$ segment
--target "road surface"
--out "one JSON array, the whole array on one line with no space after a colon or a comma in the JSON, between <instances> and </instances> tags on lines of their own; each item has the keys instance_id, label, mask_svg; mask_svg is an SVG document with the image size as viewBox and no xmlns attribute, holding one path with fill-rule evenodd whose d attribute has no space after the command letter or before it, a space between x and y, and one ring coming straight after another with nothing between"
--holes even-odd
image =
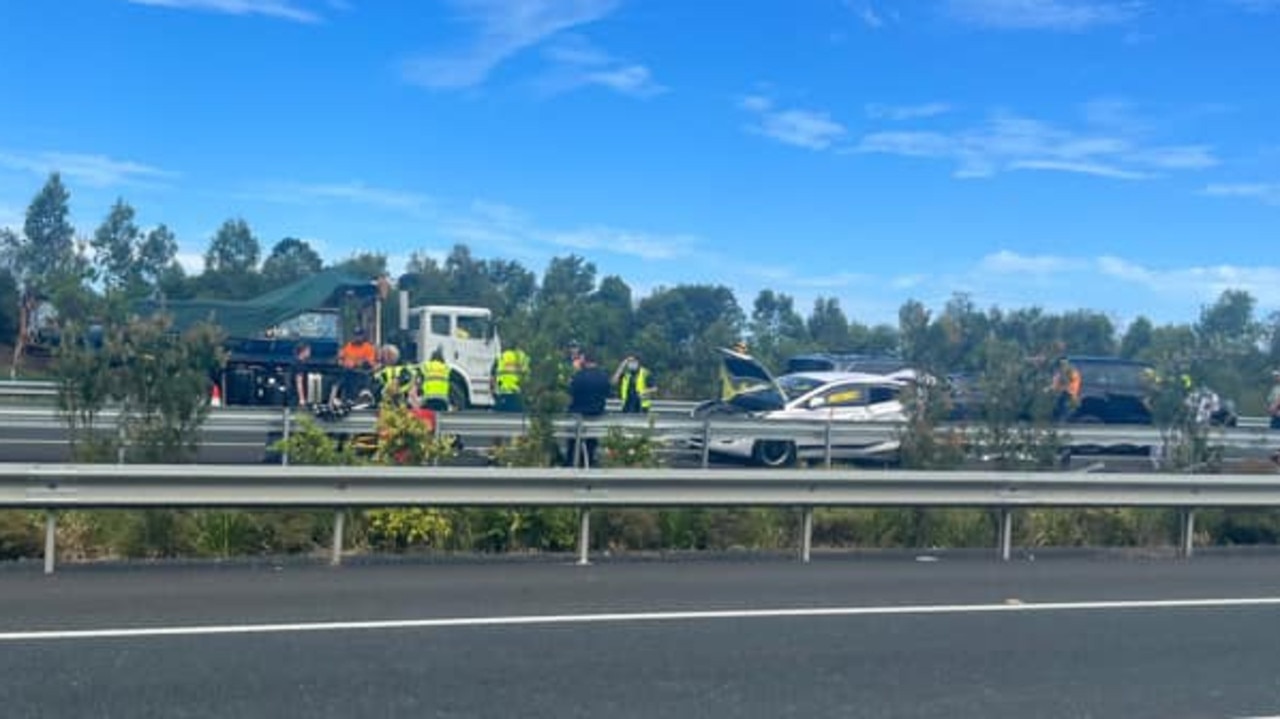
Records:
<instances>
[{"instance_id":1,"label":"road surface","mask_svg":"<svg viewBox=\"0 0 1280 719\"><path fill-rule=\"evenodd\" d=\"M610 560L583 568L562 561L461 559L370 563L333 568L301 564L67 566L50 578L27 566L0 567L0 693L6 717L589 717L1253 717L1280 714L1280 557L1203 555L1191 560L1050 555L1004 564L967 554L887 555L824 555L808 566L778 558L709 556L652 561Z\"/></svg>"}]
</instances>

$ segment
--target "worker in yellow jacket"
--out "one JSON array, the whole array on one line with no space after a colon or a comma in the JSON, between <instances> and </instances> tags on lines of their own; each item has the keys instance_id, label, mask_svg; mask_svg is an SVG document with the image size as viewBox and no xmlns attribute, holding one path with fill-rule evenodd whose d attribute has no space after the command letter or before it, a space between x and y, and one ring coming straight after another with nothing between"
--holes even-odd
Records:
<instances>
[{"instance_id":1,"label":"worker in yellow jacket","mask_svg":"<svg viewBox=\"0 0 1280 719\"><path fill-rule=\"evenodd\" d=\"M437 347L428 360L421 364L422 383L420 393L421 406L436 411L450 411L450 368L444 360L442 351Z\"/></svg>"}]
</instances>

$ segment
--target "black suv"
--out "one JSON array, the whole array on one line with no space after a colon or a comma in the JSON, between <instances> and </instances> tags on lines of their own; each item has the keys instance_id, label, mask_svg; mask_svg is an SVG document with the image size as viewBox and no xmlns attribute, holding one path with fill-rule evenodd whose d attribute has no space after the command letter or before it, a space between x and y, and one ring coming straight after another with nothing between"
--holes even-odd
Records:
<instances>
[{"instance_id":1,"label":"black suv","mask_svg":"<svg viewBox=\"0 0 1280 719\"><path fill-rule=\"evenodd\" d=\"M1068 356L1065 361L1081 373L1081 390L1079 405L1062 418L1069 422L1121 424L1151 424L1153 420L1150 403L1156 369L1151 364L1114 357ZM1234 402L1220 398L1210 390L1202 389L1198 391L1212 397L1217 409L1208 415L1209 424L1235 427L1238 420Z\"/></svg>"},{"instance_id":2,"label":"black suv","mask_svg":"<svg viewBox=\"0 0 1280 719\"><path fill-rule=\"evenodd\" d=\"M1069 365L1081 374L1081 389L1078 405L1064 416L1059 418L1069 422L1121 424L1149 424L1153 422L1149 402L1152 389L1151 380L1154 370L1153 366L1142 362L1111 357L1069 356L1064 358Z\"/></svg>"},{"instance_id":3,"label":"black suv","mask_svg":"<svg viewBox=\"0 0 1280 719\"><path fill-rule=\"evenodd\" d=\"M1147 363L1115 357L1093 356L1068 356L1063 358L1081 374L1080 400L1076 408L1064 403L1055 419L1068 423L1153 424L1150 405L1154 367ZM979 377L971 374L956 374L947 378L951 389L952 411L951 418L957 420L979 420L984 397ZM1215 396L1217 408L1208 419L1213 425L1236 426L1238 419L1234 403Z\"/></svg>"}]
</instances>

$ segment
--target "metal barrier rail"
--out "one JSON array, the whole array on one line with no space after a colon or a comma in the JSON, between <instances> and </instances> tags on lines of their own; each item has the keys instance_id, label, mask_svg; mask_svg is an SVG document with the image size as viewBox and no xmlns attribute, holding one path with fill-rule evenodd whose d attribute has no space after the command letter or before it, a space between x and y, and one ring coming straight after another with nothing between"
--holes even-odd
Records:
<instances>
[{"instance_id":1,"label":"metal barrier rail","mask_svg":"<svg viewBox=\"0 0 1280 719\"><path fill-rule=\"evenodd\" d=\"M871 423L808 419L779 421L719 416L701 419L614 413L597 419L559 418L554 423L558 438L602 438L614 426L630 431L651 430L658 441L688 441L705 448L718 439L735 438L802 442L809 446L856 445L896 442L904 428L901 423ZM1166 438L1158 428L1141 425L1111 425L1079 424L1058 427L1066 443L1072 446L1162 446ZM280 409L250 409L226 408L212 410L202 429L203 435L238 434L263 436L283 434L286 414ZM521 415L489 412L460 412L438 414L438 431L463 437L514 437L525 433L529 421ZM45 407L0 407L0 431L27 430L64 433L68 430L56 410ZM1280 445L1280 434L1265 428L1214 428L1207 432L1211 444L1236 448L1267 449ZM341 434L372 433L376 422L373 412L357 412L336 420L316 420L326 430ZM937 431L955 434L961 441L979 441L983 432L979 425L943 424ZM109 408L98 415L99 426L104 432L114 427L119 412ZM292 428L309 413L289 413Z\"/></svg>"},{"instance_id":2,"label":"metal barrier rail","mask_svg":"<svg viewBox=\"0 0 1280 719\"><path fill-rule=\"evenodd\" d=\"M1194 510L1205 507L1280 507L1280 477L1248 475L1108 475L1007 472L812 470L801 472L616 469L603 470L394 467L216 467L197 465L50 465L0 464L0 507L46 510L45 572L54 571L57 511L93 508L336 508L331 562L340 564L345 510L360 507L429 506L577 507L580 511L579 563L588 563L590 509L600 507L796 507L802 509L801 560L809 562L814 508L852 506L971 507L998 509L1000 558L1010 559L1014 510L1031 507L1157 507L1183 510L1180 549L1188 557L1193 550Z\"/></svg>"},{"instance_id":3,"label":"metal barrier rail","mask_svg":"<svg viewBox=\"0 0 1280 719\"><path fill-rule=\"evenodd\" d=\"M0 401L9 398L43 398L53 401L57 396L57 384L52 381L28 380L0 380ZM654 399L652 403L652 412L656 414L688 414L699 403L692 401ZM616 412L621 411L621 401L611 398L608 402L608 410ZM232 409L252 409L250 408L228 408Z\"/></svg>"},{"instance_id":4,"label":"metal barrier rail","mask_svg":"<svg viewBox=\"0 0 1280 719\"><path fill-rule=\"evenodd\" d=\"M57 395L57 384L51 381L27 380L0 380L0 401L9 398L25 398L36 397L54 399ZM689 415L700 402L684 400L665 400L659 399L652 402L652 413L658 415ZM1238 417L1238 429L1262 429L1269 428L1270 418L1265 416ZM620 401L611 398L608 402L608 409L612 412L619 412L621 408ZM270 408L227 408L231 410L256 411L275 411Z\"/></svg>"}]
</instances>

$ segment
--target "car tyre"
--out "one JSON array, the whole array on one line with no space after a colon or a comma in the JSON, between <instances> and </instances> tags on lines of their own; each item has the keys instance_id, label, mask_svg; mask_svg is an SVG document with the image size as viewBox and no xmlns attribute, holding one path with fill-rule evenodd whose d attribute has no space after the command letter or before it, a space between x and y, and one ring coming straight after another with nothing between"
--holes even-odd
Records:
<instances>
[{"instance_id":1,"label":"car tyre","mask_svg":"<svg viewBox=\"0 0 1280 719\"><path fill-rule=\"evenodd\" d=\"M752 454L756 464L767 467L776 468L793 466L796 462L797 454L794 442L773 440L762 440L755 443Z\"/></svg>"}]
</instances>

